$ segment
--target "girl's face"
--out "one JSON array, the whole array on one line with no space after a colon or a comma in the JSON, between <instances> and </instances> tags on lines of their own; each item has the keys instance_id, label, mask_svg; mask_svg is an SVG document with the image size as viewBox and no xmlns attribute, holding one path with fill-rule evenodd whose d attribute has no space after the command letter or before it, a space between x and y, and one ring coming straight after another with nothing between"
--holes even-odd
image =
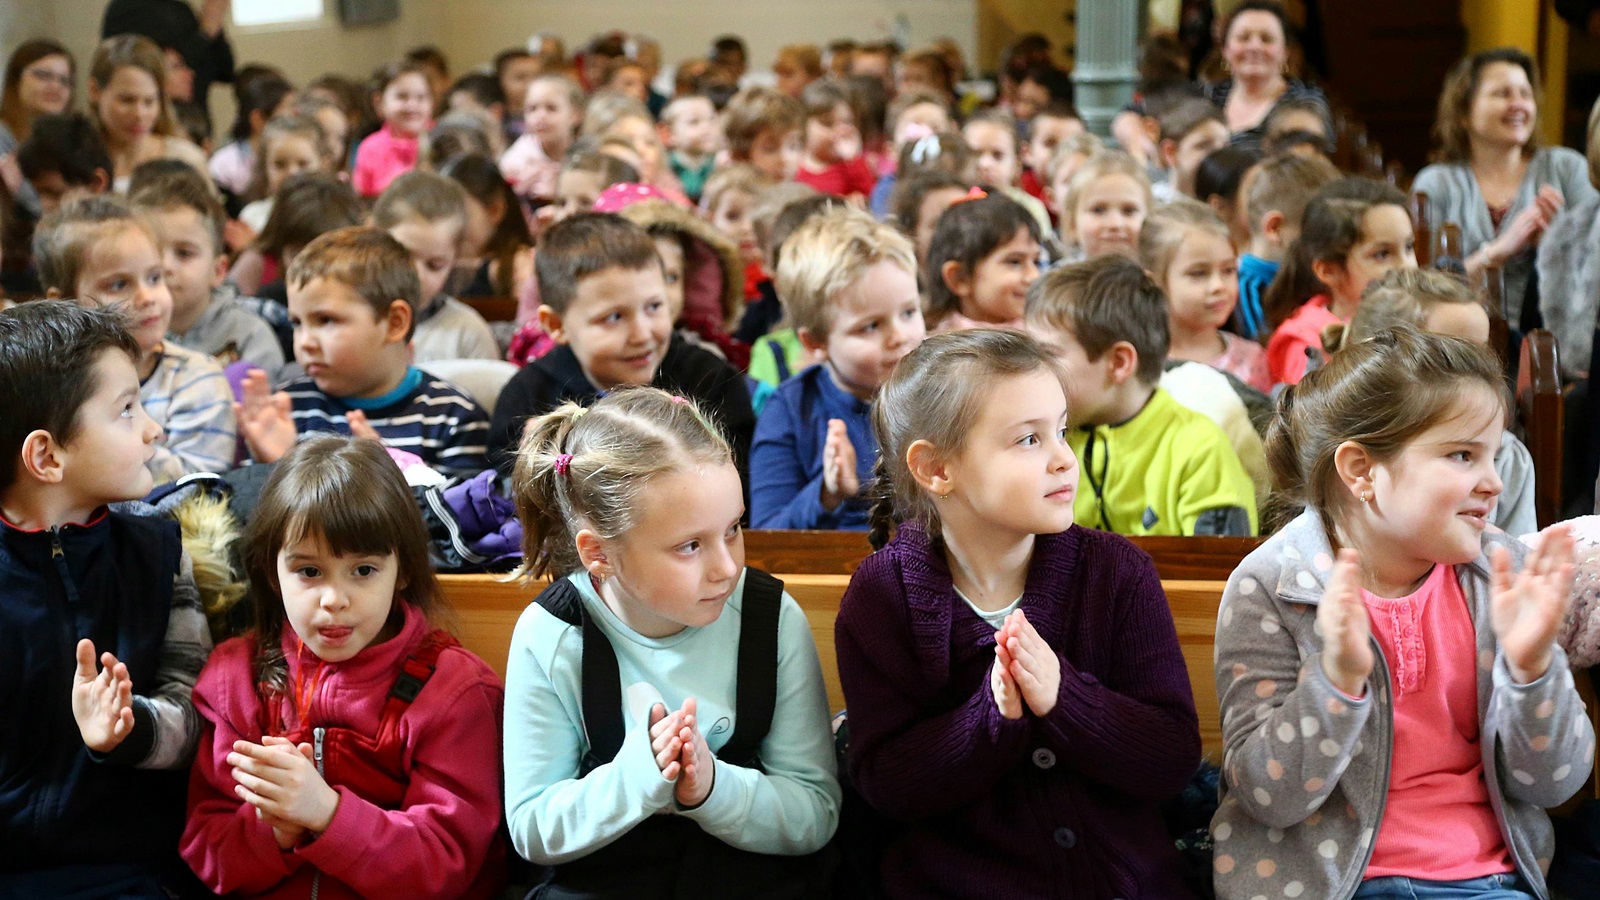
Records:
<instances>
[{"instance_id":1,"label":"girl's face","mask_svg":"<svg viewBox=\"0 0 1600 900\"><path fill-rule=\"evenodd\" d=\"M1527 72L1520 66L1506 62L1492 62L1481 68L1477 89L1472 98L1466 125L1471 139L1499 146L1522 147L1531 139L1537 113L1537 103Z\"/></svg>"},{"instance_id":2,"label":"girl's face","mask_svg":"<svg viewBox=\"0 0 1600 900\"><path fill-rule=\"evenodd\" d=\"M1415 268L1417 264L1414 251L1414 233L1408 211L1398 206L1385 204L1371 208L1363 215L1360 239L1347 256L1344 265L1330 267L1329 277L1323 279L1330 289L1332 297L1352 313L1368 283L1397 268Z\"/></svg>"},{"instance_id":3,"label":"girl's face","mask_svg":"<svg viewBox=\"0 0 1600 900\"><path fill-rule=\"evenodd\" d=\"M419 216L411 216L387 230L410 254L421 284L422 303L426 304L441 293L454 265L464 225L462 218L453 217L432 221L425 220Z\"/></svg>"},{"instance_id":4,"label":"girl's face","mask_svg":"<svg viewBox=\"0 0 1600 900\"><path fill-rule=\"evenodd\" d=\"M527 133L534 135L546 150L559 149L564 152L578 124L578 113L570 102L568 88L559 81L552 80L534 81L526 90L523 108L524 125Z\"/></svg>"},{"instance_id":5,"label":"girl's face","mask_svg":"<svg viewBox=\"0 0 1600 900\"><path fill-rule=\"evenodd\" d=\"M630 116L616 121L606 132L605 137L619 136L627 140L634 147L640 158L641 166L639 170L643 183L653 183L659 176L665 152L658 132L652 123L642 118Z\"/></svg>"},{"instance_id":6,"label":"girl's face","mask_svg":"<svg viewBox=\"0 0 1600 900\"><path fill-rule=\"evenodd\" d=\"M662 262L665 287L665 295L672 321L676 322L681 314L685 303L685 291L684 278L685 256L683 245L676 238L668 236L654 236L653 240Z\"/></svg>"},{"instance_id":7,"label":"girl's face","mask_svg":"<svg viewBox=\"0 0 1600 900\"><path fill-rule=\"evenodd\" d=\"M1169 298L1169 314L1173 332L1200 333L1215 331L1226 323L1236 304L1238 295L1237 258L1232 243L1222 236L1198 229L1191 229L1181 242L1167 270L1164 285Z\"/></svg>"},{"instance_id":8,"label":"girl's face","mask_svg":"<svg viewBox=\"0 0 1600 900\"><path fill-rule=\"evenodd\" d=\"M113 141L118 144L137 143L152 134L158 120L162 101L160 86L151 74L137 67L124 66L115 70L107 84L96 89L94 101L101 122Z\"/></svg>"},{"instance_id":9,"label":"girl's face","mask_svg":"<svg viewBox=\"0 0 1600 900\"><path fill-rule=\"evenodd\" d=\"M1027 290L1038 276L1039 245L1027 228L1019 228L1011 239L997 247L976 264L970 283L955 293L962 299L962 314L984 323L1004 324L1022 319Z\"/></svg>"},{"instance_id":10,"label":"girl's face","mask_svg":"<svg viewBox=\"0 0 1600 900\"><path fill-rule=\"evenodd\" d=\"M344 113L336 107L326 106L317 109L315 116L324 133L325 140L326 158L332 160L342 160L346 154L349 138L349 123Z\"/></svg>"},{"instance_id":11,"label":"girl's face","mask_svg":"<svg viewBox=\"0 0 1600 900\"><path fill-rule=\"evenodd\" d=\"M283 134L271 141L265 155L265 167L267 192L269 196L275 194L284 181L295 175L322 170L323 166L323 148L318 146L314 136L307 134Z\"/></svg>"},{"instance_id":12,"label":"girl's face","mask_svg":"<svg viewBox=\"0 0 1600 900\"><path fill-rule=\"evenodd\" d=\"M144 353L148 354L159 348L167 332L173 309L173 300L165 281L162 254L154 239L144 228L129 224L91 243L77 282L73 287L74 296L84 303L105 306L119 305L123 310L129 328Z\"/></svg>"},{"instance_id":13,"label":"girl's face","mask_svg":"<svg viewBox=\"0 0 1600 900\"><path fill-rule=\"evenodd\" d=\"M389 624L399 582L399 564L396 554L332 554L319 534L282 547L277 558L277 578L288 624L309 650L326 663L349 661L368 646L391 638L398 631Z\"/></svg>"},{"instance_id":14,"label":"girl's face","mask_svg":"<svg viewBox=\"0 0 1600 900\"><path fill-rule=\"evenodd\" d=\"M393 129L403 135L416 136L426 131L431 117L433 102L428 80L419 72L407 72L390 82L383 90L379 105L379 112L384 121Z\"/></svg>"},{"instance_id":15,"label":"girl's face","mask_svg":"<svg viewBox=\"0 0 1600 900\"><path fill-rule=\"evenodd\" d=\"M1490 329L1489 317L1484 308L1475 303L1437 302L1428 312L1423 325L1426 331L1458 338L1486 347L1489 345Z\"/></svg>"},{"instance_id":16,"label":"girl's face","mask_svg":"<svg viewBox=\"0 0 1600 900\"><path fill-rule=\"evenodd\" d=\"M1268 79L1282 75L1287 61L1287 46L1282 24L1276 16L1266 11L1252 10L1240 14L1233 20L1225 39L1222 55L1234 77L1248 79Z\"/></svg>"},{"instance_id":17,"label":"girl's face","mask_svg":"<svg viewBox=\"0 0 1600 900\"><path fill-rule=\"evenodd\" d=\"M854 113L847 103L839 103L828 114L807 116L804 127L805 153L823 164L835 163L843 159L839 148L855 133L856 125Z\"/></svg>"},{"instance_id":18,"label":"girl's face","mask_svg":"<svg viewBox=\"0 0 1600 900\"><path fill-rule=\"evenodd\" d=\"M593 554L585 552L585 541L598 541L587 530L578 533L580 556L601 579L601 594L610 609L633 631L648 638L667 637L689 627L704 627L716 621L743 572L745 560L744 536L740 524L744 509L741 479L732 463L698 465L655 476L639 492L634 526L618 538L599 542L605 561L596 565Z\"/></svg>"},{"instance_id":19,"label":"girl's face","mask_svg":"<svg viewBox=\"0 0 1600 900\"><path fill-rule=\"evenodd\" d=\"M933 189L925 194L918 208L914 239L914 246L920 271L925 270L929 246L940 216L946 210L957 201L966 196L968 192L955 187Z\"/></svg>"},{"instance_id":20,"label":"girl's face","mask_svg":"<svg viewBox=\"0 0 1600 900\"><path fill-rule=\"evenodd\" d=\"M915 104L905 109L895 123L893 138L893 145L896 153L907 144L925 135L938 134L951 130L951 123L949 114L941 105L923 102Z\"/></svg>"},{"instance_id":21,"label":"girl's face","mask_svg":"<svg viewBox=\"0 0 1600 900\"><path fill-rule=\"evenodd\" d=\"M1074 501L1079 479L1077 460L1067 441L1067 398L1059 377L1045 369L997 379L985 389L986 398L959 454L944 464L952 493L938 505L945 530L967 527L1021 536L1060 533L1074 524Z\"/></svg>"},{"instance_id":22,"label":"girl's face","mask_svg":"<svg viewBox=\"0 0 1600 900\"><path fill-rule=\"evenodd\" d=\"M974 180L981 184L1002 188L1013 186L1018 176L1017 138L1014 132L995 122L977 122L968 125L964 130L963 135L972 151Z\"/></svg>"},{"instance_id":23,"label":"girl's face","mask_svg":"<svg viewBox=\"0 0 1600 900\"><path fill-rule=\"evenodd\" d=\"M22 70L18 87L20 103L30 116L57 114L65 111L72 97L73 81L72 67L69 59L62 55L51 55L40 58Z\"/></svg>"},{"instance_id":24,"label":"girl's face","mask_svg":"<svg viewBox=\"0 0 1600 900\"><path fill-rule=\"evenodd\" d=\"M745 265L762 260L761 249L756 239L753 222L749 214L756 197L746 191L730 189L721 193L711 211L711 223L715 229L737 245Z\"/></svg>"},{"instance_id":25,"label":"girl's face","mask_svg":"<svg viewBox=\"0 0 1600 900\"><path fill-rule=\"evenodd\" d=\"M1136 258L1139 236L1147 211L1147 192L1133 177L1122 174L1108 174L1096 178L1085 187L1078 199L1073 218L1074 235L1088 259L1114 253Z\"/></svg>"},{"instance_id":26,"label":"girl's face","mask_svg":"<svg viewBox=\"0 0 1600 900\"><path fill-rule=\"evenodd\" d=\"M559 221L577 213L591 210L604 188L601 177L598 173L574 170L561 170L557 180L557 198L558 212L555 218Z\"/></svg>"}]
</instances>

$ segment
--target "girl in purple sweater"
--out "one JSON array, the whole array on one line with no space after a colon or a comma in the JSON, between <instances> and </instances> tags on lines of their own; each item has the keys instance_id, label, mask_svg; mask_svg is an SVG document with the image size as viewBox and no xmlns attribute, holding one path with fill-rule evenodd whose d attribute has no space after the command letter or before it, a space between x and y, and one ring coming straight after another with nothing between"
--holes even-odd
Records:
<instances>
[{"instance_id":1,"label":"girl in purple sweater","mask_svg":"<svg viewBox=\"0 0 1600 900\"><path fill-rule=\"evenodd\" d=\"M861 794L880 813L901 823L882 858L882 882L890 897L1190 897L1156 804L1179 793L1199 762L1200 741L1193 699L1168 606L1151 559L1120 536L1073 526L1073 500L1080 474L1065 436L1067 409L1060 367L1049 351L1021 332L981 329L934 335L898 364L879 398L873 421L881 447L872 537L879 551L862 563L844 596L836 627L838 666L849 709L849 772ZM902 519L895 538L884 545L890 524Z\"/></svg>"}]
</instances>

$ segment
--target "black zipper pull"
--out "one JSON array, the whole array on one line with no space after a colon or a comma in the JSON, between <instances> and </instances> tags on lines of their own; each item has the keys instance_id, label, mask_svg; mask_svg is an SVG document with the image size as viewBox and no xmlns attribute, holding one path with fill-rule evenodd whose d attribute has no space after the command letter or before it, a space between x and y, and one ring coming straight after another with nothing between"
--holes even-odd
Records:
<instances>
[{"instance_id":1,"label":"black zipper pull","mask_svg":"<svg viewBox=\"0 0 1600 900\"><path fill-rule=\"evenodd\" d=\"M77 587L68 567L62 543L60 537L60 526L50 528L51 542L51 556L62 582L64 591L69 604L76 605L79 600L79 593Z\"/></svg>"}]
</instances>

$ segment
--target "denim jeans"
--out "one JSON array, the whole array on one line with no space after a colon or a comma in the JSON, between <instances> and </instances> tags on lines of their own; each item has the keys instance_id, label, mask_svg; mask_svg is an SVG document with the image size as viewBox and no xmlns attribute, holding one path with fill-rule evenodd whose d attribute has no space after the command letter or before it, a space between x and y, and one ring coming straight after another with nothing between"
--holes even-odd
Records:
<instances>
[{"instance_id":1,"label":"denim jeans","mask_svg":"<svg viewBox=\"0 0 1600 900\"><path fill-rule=\"evenodd\" d=\"M1534 895L1525 881L1516 872L1460 881L1432 881L1400 876L1388 876L1369 879L1362 884L1354 895L1355 900L1533 900Z\"/></svg>"}]
</instances>

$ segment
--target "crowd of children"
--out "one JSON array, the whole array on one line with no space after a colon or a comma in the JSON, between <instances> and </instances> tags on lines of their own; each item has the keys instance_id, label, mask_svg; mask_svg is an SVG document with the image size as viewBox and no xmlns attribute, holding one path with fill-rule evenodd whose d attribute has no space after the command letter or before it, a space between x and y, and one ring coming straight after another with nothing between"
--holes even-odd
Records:
<instances>
[{"instance_id":1,"label":"crowd of children","mask_svg":"<svg viewBox=\"0 0 1600 900\"><path fill-rule=\"evenodd\" d=\"M571 57L548 35L454 80L437 48L417 48L361 84L333 74L299 86L268 64L240 68L232 139L209 157L172 115L163 46L134 35L106 39L86 70L87 114L73 111L73 56L51 40L17 49L0 94L0 281L27 300L0 309L0 671L8 673L0 751L0 897L355 896L598 898L687 896L1549 898L1550 808L1570 798L1592 770L1596 739L1571 675L1574 541L1565 524L1535 534L1533 459L1513 431L1483 295L1458 274L1418 268L1412 203L1394 184L1339 173L1321 92L1282 73L1288 21L1274 0L1244 0L1220 26L1229 80L1143 90L1106 139L1088 133L1046 43L1024 38L1006 55L993 104L955 95L966 66L955 46L789 45L777 55L775 87L747 78L745 45L729 35L664 79L653 40L608 32ZM1121 536L1266 537L1229 579L1217 619L1215 673L1225 747L1203 864L1175 851L1168 806L1201 772L1199 722L1175 626L1152 561ZM518 620L501 678L457 642L436 575L438 543L462 545L439 489L469 487L527 576L550 580ZM745 566L744 527L866 531L875 551L852 576L834 628L847 714L830 727L821 659L805 614L777 579ZM1467 160L1425 182L1439 193L1477 174L1491 112L1523 109L1521 56L1493 50L1460 70L1467 132L1440 131ZM1490 213L1466 272L1516 257L1529 272L1539 236L1593 199L1565 182ZM225 550L204 543L195 515L214 515Z\"/></svg>"}]
</instances>

